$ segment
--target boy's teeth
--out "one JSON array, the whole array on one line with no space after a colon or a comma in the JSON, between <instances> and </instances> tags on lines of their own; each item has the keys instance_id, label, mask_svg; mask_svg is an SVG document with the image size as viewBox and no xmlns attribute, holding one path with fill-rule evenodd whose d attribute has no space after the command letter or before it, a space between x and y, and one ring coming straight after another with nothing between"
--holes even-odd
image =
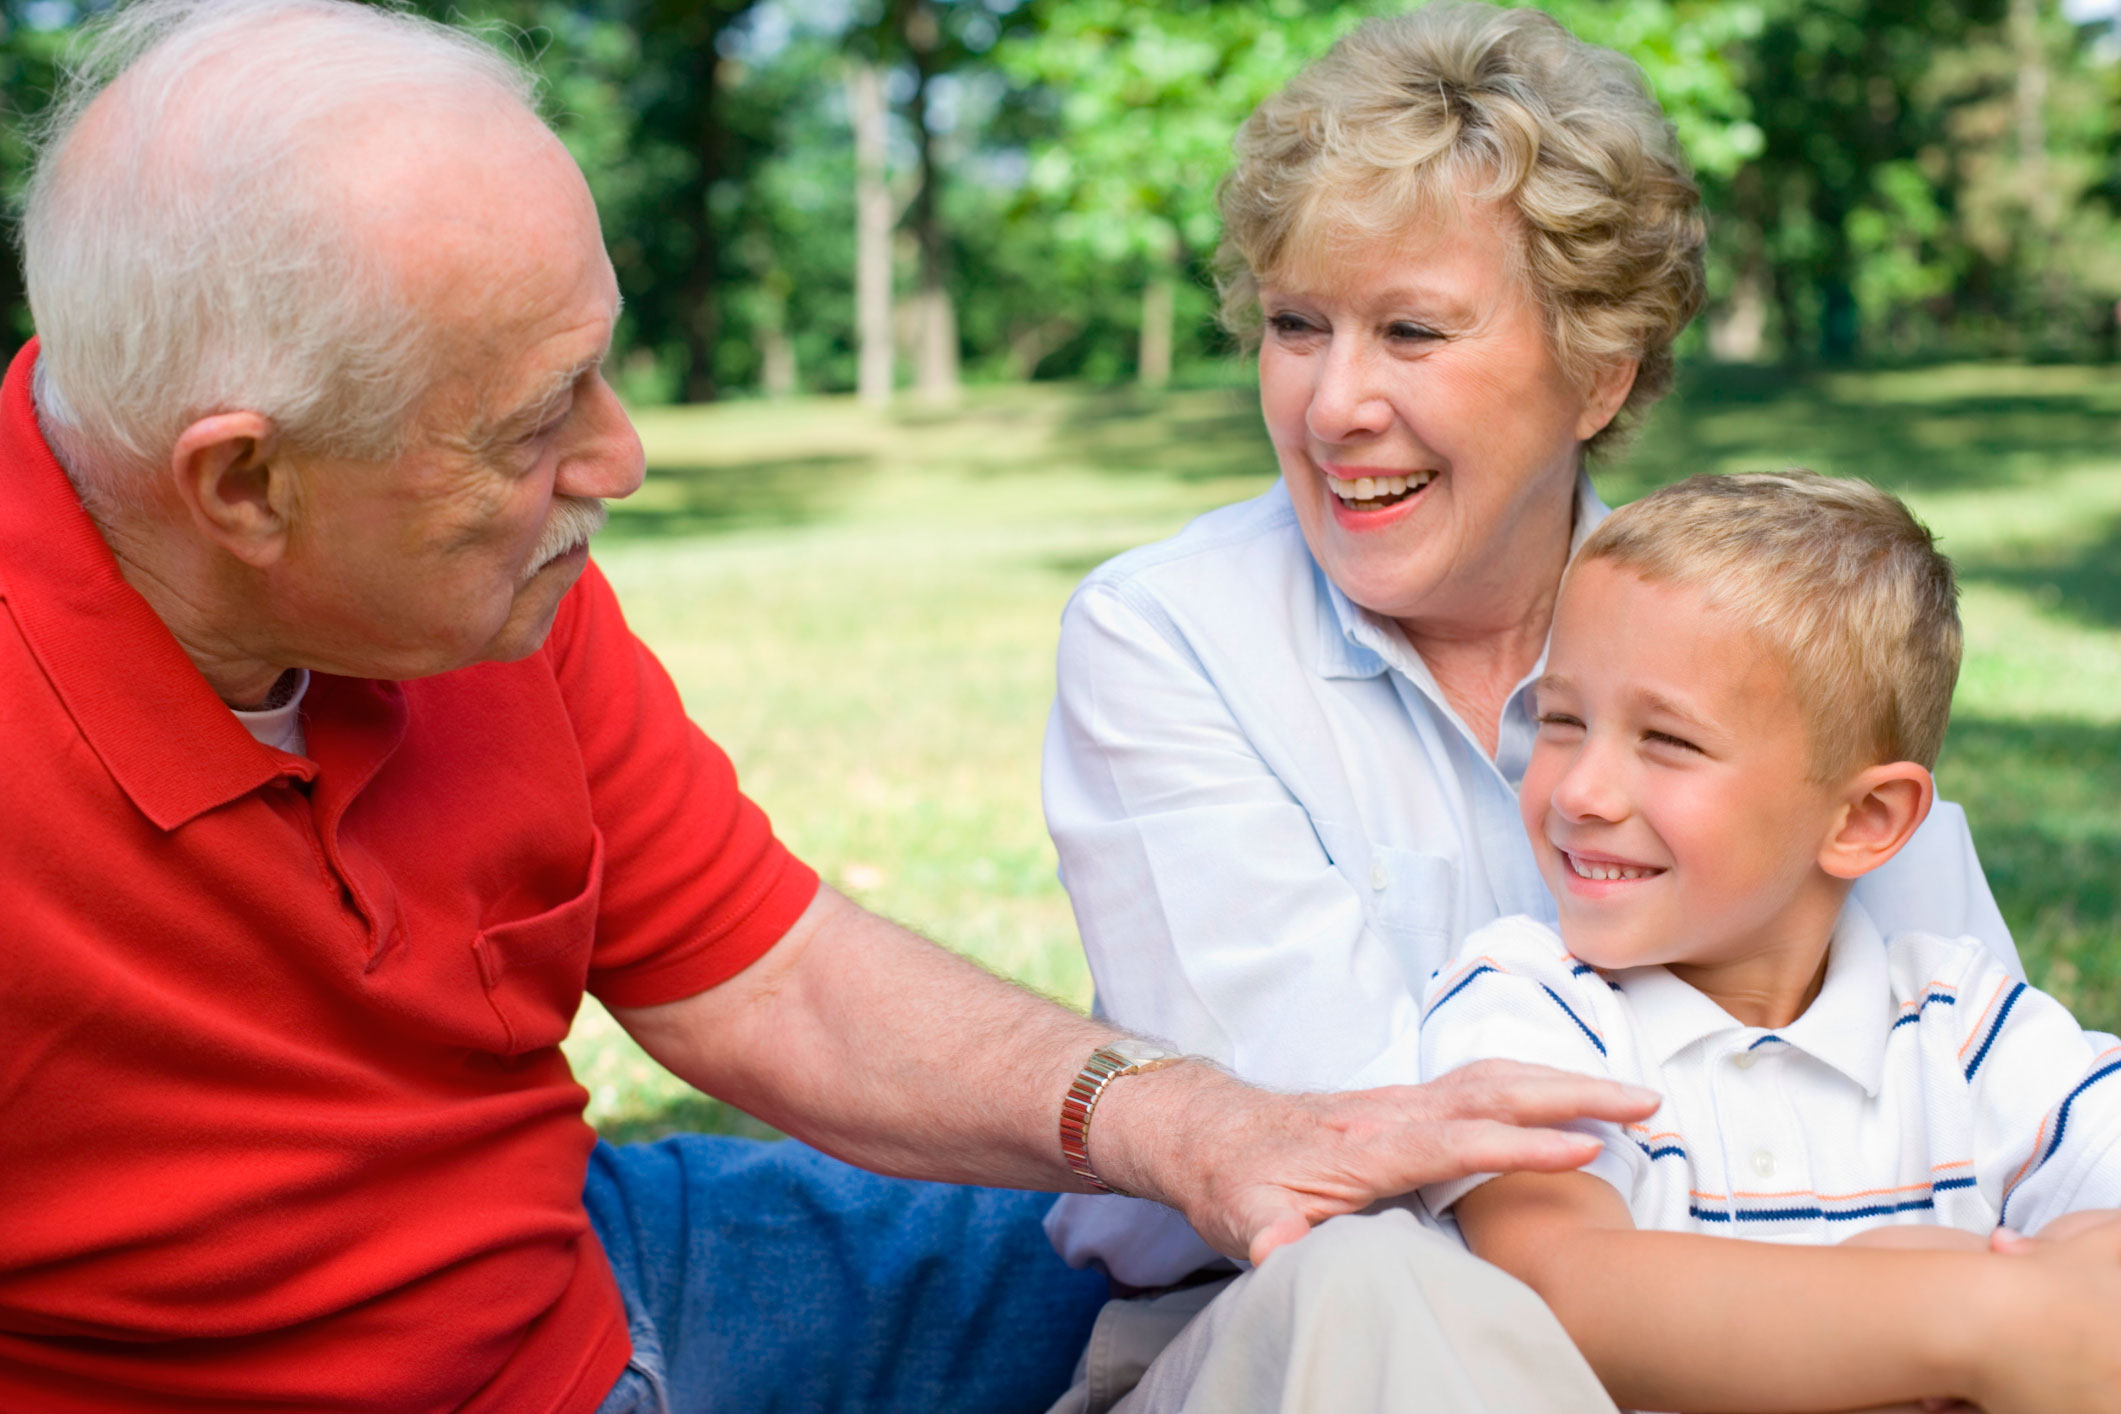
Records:
<instances>
[{"instance_id":1,"label":"boy's teeth","mask_svg":"<svg viewBox=\"0 0 2121 1414\"><path fill-rule=\"evenodd\" d=\"M1641 879L1657 871L1651 869L1590 863L1570 854L1566 856L1573 871L1580 877L1599 881Z\"/></svg>"},{"instance_id":2,"label":"boy's teeth","mask_svg":"<svg viewBox=\"0 0 2121 1414\"><path fill-rule=\"evenodd\" d=\"M1360 477L1349 480L1328 478L1329 487L1335 495L1348 502L1360 502L1387 499L1403 495L1412 490L1419 490L1434 478L1434 472L1424 471L1405 476Z\"/></svg>"}]
</instances>

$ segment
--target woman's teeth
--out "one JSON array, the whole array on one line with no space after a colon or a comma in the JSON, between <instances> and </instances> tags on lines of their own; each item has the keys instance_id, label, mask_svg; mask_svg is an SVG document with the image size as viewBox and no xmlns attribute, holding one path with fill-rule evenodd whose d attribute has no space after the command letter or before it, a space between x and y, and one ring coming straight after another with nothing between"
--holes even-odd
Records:
<instances>
[{"instance_id":1,"label":"woman's teeth","mask_svg":"<svg viewBox=\"0 0 2121 1414\"><path fill-rule=\"evenodd\" d=\"M1418 492L1434 478L1434 471L1424 471L1405 476L1364 477L1349 479L1327 477L1327 484L1331 492L1353 508L1365 510L1377 509L1395 502L1414 492Z\"/></svg>"},{"instance_id":2,"label":"woman's teeth","mask_svg":"<svg viewBox=\"0 0 2121 1414\"><path fill-rule=\"evenodd\" d=\"M1591 863L1580 859L1573 855L1565 855L1573 872L1585 879L1605 881L1616 880L1637 880L1662 872L1653 868Z\"/></svg>"}]
</instances>

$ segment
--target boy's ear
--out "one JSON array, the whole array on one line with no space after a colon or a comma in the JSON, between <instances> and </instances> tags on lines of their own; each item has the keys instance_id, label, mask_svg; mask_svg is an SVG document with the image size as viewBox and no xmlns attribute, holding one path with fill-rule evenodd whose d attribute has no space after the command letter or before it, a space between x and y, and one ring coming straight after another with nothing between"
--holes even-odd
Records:
<instances>
[{"instance_id":1,"label":"boy's ear","mask_svg":"<svg viewBox=\"0 0 2121 1414\"><path fill-rule=\"evenodd\" d=\"M1819 866L1832 877L1854 880L1880 867L1898 853L1927 816L1936 796L1931 772L1913 762L1897 762L1868 768L1848 781L1833 826L1819 853Z\"/></svg>"}]
</instances>

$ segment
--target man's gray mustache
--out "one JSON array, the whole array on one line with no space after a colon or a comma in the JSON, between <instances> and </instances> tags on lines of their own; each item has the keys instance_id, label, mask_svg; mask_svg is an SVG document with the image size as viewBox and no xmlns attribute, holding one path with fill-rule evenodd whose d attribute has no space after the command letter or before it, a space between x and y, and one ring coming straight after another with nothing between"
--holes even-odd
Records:
<instances>
[{"instance_id":1,"label":"man's gray mustache","mask_svg":"<svg viewBox=\"0 0 2121 1414\"><path fill-rule=\"evenodd\" d=\"M547 522L521 579L527 581L554 559L588 542L590 538L606 524L608 513L603 499L563 496L555 496Z\"/></svg>"}]
</instances>

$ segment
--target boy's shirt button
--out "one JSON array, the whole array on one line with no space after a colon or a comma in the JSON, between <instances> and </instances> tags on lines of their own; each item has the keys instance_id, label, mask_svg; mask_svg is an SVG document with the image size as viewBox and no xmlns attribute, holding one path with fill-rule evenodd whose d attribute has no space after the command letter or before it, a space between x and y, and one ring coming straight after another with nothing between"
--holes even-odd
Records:
<instances>
[{"instance_id":1,"label":"boy's shirt button","mask_svg":"<svg viewBox=\"0 0 2121 1414\"><path fill-rule=\"evenodd\" d=\"M1756 1175L1762 1178L1772 1177L1777 1166L1774 1157L1767 1149L1756 1150L1752 1157L1752 1165Z\"/></svg>"},{"instance_id":2,"label":"boy's shirt button","mask_svg":"<svg viewBox=\"0 0 2121 1414\"><path fill-rule=\"evenodd\" d=\"M1739 1053L1734 1056L1734 1063L1740 1070L1750 1070L1756 1063L1757 1057L1753 1052L1748 1051Z\"/></svg>"}]
</instances>

